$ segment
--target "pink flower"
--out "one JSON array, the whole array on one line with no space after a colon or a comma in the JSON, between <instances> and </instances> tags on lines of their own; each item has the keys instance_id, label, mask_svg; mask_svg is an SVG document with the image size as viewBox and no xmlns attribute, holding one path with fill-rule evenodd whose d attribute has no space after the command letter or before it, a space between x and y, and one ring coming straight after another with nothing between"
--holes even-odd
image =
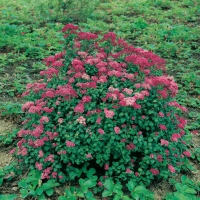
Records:
<instances>
[{"instance_id":1,"label":"pink flower","mask_svg":"<svg viewBox=\"0 0 200 200\"><path fill-rule=\"evenodd\" d=\"M81 116L78 118L77 118L76 122L77 121L81 124L86 125L86 119L82 116Z\"/></svg>"},{"instance_id":2,"label":"pink flower","mask_svg":"<svg viewBox=\"0 0 200 200\"><path fill-rule=\"evenodd\" d=\"M160 124L159 126L161 130L167 130L167 127L164 125Z\"/></svg>"},{"instance_id":3,"label":"pink flower","mask_svg":"<svg viewBox=\"0 0 200 200\"><path fill-rule=\"evenodd\" d=\"M139 173L137 172L135 172L135 176L138 177L139 175Z\"/></svg>"},{"instance_id":4,"label":"pink flower","mask_svg":"<svg viewBox=\"0 0 200 200\"><path fill-rule=\"evenodd\" d=\"M166 154L167 157L169 154L169 150L165 150Z\"/></svg>"},{"instance_id":5,"label":"pink flower","mask_svg":"<svg viewBox=\"0 0 200 200\"><path fill-rule=\"evenodd\" d=\"M116 134L119 134L120 132L120 128L116 126L115 128L114 126L114 130Z\"/></svg>"},{"instance_id":6,"label":"pink flower","mask_svg":"<svg viewBox=\"0 0 200 200\"><path fill-rule=\"evenodd\" d=\"M101 129L98 129L98 132L103 135L105 133L103 129L99 128Z\"/></svg>"},{"instance_id":7,"label":"pink flower","mask_svg":"<svg viewBox=\"0 0 200 200\"><path fill-rule=\"evenodd\" d=\"M126 149L128 150L132 150L135 149L136 146L132 143L128 144L130 145L126 145Z\"/></svg>"},{"instance_id":8,"label":"pink flower","mask_svg":"<svg viewBox=\"0 0 200 200\"><path fill-rule=\"evenodd\" d=\"M191 134L196 135L198 135L198 130L193 130L195 131L191 131Z\"/></svg>"},{"instance_id":9,"label":"pink flower","mask_svg":"<svg viewBox=\"0 0 200 200\"><path fill-rule=\"evenodd\" d=\"M36 162L35 166L38 170L42 170L42 168L43 164L41 163Z\"/></svg>"},{"instance_id":10,"label":"pink flower","mask_svg":"<svg viewBox=\"0 0 200 200\"><path fill-rule=\"evenodd\" d=\"M42 106L38 105L39 106L31 106L28 111L30 113L38 113L42 110Z\"/></svg>"},{"instance_id":11,"label":"pink flower","mask_svg":"<svg viewBox=\"0 0 200 200\"><path fill-rule=\"evenodd\" d=\"M153 175L158 175L159 174L159 170L151 168L150 171Z\"/></svg>"},{"instance_id":12,"label":"pink flower","mask_svg":"<svg viewBox=\"0 0 200 200\"><path fill-rule=\"evenodd\" d=\"M62 28L62 32L65 32L69 30L77 30L78 28L79 27L72 24L68 24L63 27L65 28Z\"/></svg>"},{"instance_id":13,"label":"pink flower","mask_svg":"<svg viewBox=\"0 0 200 200\"><path fill-rule=\"evenodd\" d=\"M66 146L69 147L74 147L75 145L76 144L72 142L67 140L66 142Z\"/></svg>"},{"instance_id":14,"label":"pink flower","mask_svg":"<svg viewBox=\"0 0 200 200\"><path fill-rule=\"evenodd\" d=\"M178 139L181 138L181 135L176 133L174 134L172 134L171 139L171 141L178 142Z\"/></svg>"},{"instance_id":15,"label":"pink flower","mask_svg":"<svg viewBox=\"0 0 200 200\"><path fill-rule=\"evenodd\" d=\"M80 104L82 103L78 104L74 109L74 112L81 113L85 112L84 111L84 104Z\"/></svg>"},{"instance_id":16,"label":"pink flower","mask_svg":"<svg viewBox=\"0 0 200 200\"><path fill-rule=\"evenodd\" d=\"M100 124L102 119L103 118L98 118L96 121L97 124Z\"/></svg>"},{"instance_id":17,"label":"pink flower","mask_svg":"<svg viewBox=\"0 0 200 200\"><path fill-rule=\"evenodd\" d=\"M183 154L188 157L191 157L191 153L188 151L184 151Z\"/></svg>"},{"instance_id":18,"label":"pink flower","mask_svg":"<svg viewBox=\"0 0 200 200\"><path fill-rule=\"evenodd\" d=\"M45 161L43 162L47 162L48 161L53 163L54 161L54 156L55 155L51 154L43 160Z\"/></svg>"},{"instance_id":19,"label":"pink flower","mask_svg":"<svg viewBox=\"0 0 200 200\"><path fill-rule=\"evenodd\" d=\"M103 183L99 181L98 184L98 186L101 186L99 187L103 186Z\"/></svg>"},{"instance_id":20,"label":"pink flower","mask_svg":"<svg viewBox=\"0 0 200 200\"><path fill-rule=\"evenodd\" d=\"M124 90L123 91L130 95L132 94L133 90L132 89L124 88Z\"/></svg>"},{"instance_id":21,"label":"pink flower","mask_svg":"<svg viewBox=\"0 0 200 200\"><path fill-rule=\"evenodd\" d=\"M122 138L120 142L126 142L126 139L124 138Z\"/></svg>"},{"instance_id":22,"label":"pink flower","mask_svg":"<svg viewBox=\"0 0 200 200\"><path fill-rule=\"evenodd\" d=\"M57 172L52 172L52 176L53 178L57 178Z\"/></svg>"},{"instance_id":23,"label":"pink flower","mask_svg":"<svg viewBox=\"0 0 200 200\"><path fill-rule=\"evenodd\" d=\"M16 150L16 148L13 148L10 152L10 154L14 154Z\"/></svg>"},{"instance_id":24,"label":"pink flower","mask_svg":"<svg viewBox=\"0 0 200 200\"><path fill-rule=\"evenodd\" d=\"M64 118L63 120L63 118L59 118L58 121L58 123L61 123L59 124L63 123Z\"/></svg>"},{"instance_id":25,"label":"pink flower","mask_svg":"<svg viewBox=\"0 0 200 200\"><path fill-rule=\"evenodd\" d=\"M83 97L82 98L82 102L85 103L91 102L91 97L89 96L85 96Z\"/></svg>"},{"instance_id":26,"label":"pink flower","mask_svg":"<svg viewBox=\"0 0 200 200\"><path fill-rule=\"evenodd\" d=\"M40 120L41 123L45 122L49 122L49 118L46 116L42 116Z\"/></svg>"},{"instance_id":27,"label":"pink flower","mask_svg":"<svg viewBox=\"0 0 200 200\"><path fill-rule=\"evenodd\" d=\"M147 117L143 115L142 114L142 119L145 119Z\"/></svg>"},{"instance_id":28,"label":"pink flower","mask_svg":"<svg viewBox=\"0 0 200 200\"><path fill-rule=\"evenodd\" d=\"M142 131L140 131L139 130L138 135L142 135Z\"/></svg>"},{"instance_id":29,"label":"pink flower","mask_svg":"<svg viewBox=\"0 0 200 200\"><path fill-rule=\"evenodd\" d=\"M22 107L22 111L28 110L31 106L34 106L34 102L26 102Z\"/></svg>"},{"instance_id":30,"label":"pink flower","mask_svg":"<svg viewBox=\"0 0 200 200\"><path fill-rule=\"evenodd\" d=\"M105 108L104 107L104 112L106 116L106 118L113 118L114 114L115 114L114 111L109 110Z\"/></svg>"},{"instance_id":31,"label":"pink flower","mask_svg":"<svg viewBox=\"0 0 200 200\"><path fill-rule=\"evenodd\" d=\"M168 169L172 172L170 173L175 173L175 169L172 165L168 164Z\"/></svg>"},{"instance_id":32,"label":"pink flower","mask_svg":"<svg viewBox=\"0 0 200 200\"><path fill-rule=\"evenodd\" d=\"M167 140L161 139L161 145L164 146L162 145L168 146L169 144L169 142Z\"/></svg>"},{"instance_id":33,"label":"pink flower","mask_svg":"<svg viewBox=\"0 0 200 200\"><path fill-rule=\"evenodd\" d=\"M48 179L51 177L49 175L52 169L52 167L47 167L49 168L46 168L43 172L41 176L41 179Z\"/></svg>"},{"instance_id":34,"label":"pink flower","mask_svg":"<svg viewBox=\"0 0 200 200\"><path fill-rule=\"evenodd\" d=\"M109 169L109 165L107 164L105 164L104 169L107 171Z\"/></svg>"},{"instance_id":35,"label":"pink flower","mask_svg":"<svg viewBox=\"0 0 200 200\"><path fill-rule=\"evenodd\" d=\"M127 174L131 174L132 172L132 170L131 170L128 168L127 167L126 172Z\"/></svg>"},{"instance_id":36,"label":"pink flower","mask_svg":"<svg viewBox=\"0 0 200 200\"><path fill-rule=\"evenodd\" d=\"M154 158L154 154L150 154L150 158L154 159L152 158Z\"/></svg>"},{"instance_id":37,"label":"pink flower","mask_svg":"<svg viewBox=\"0 0 200 200\"><path fill-rule=\"evenodd\" d=\"M160 117L164 117L164 113L163 112L159 112L158 114Z\"/></svg>"},{"instance_id":38,"label":"pink flower","mask_svg":"<svg viewBox=\"0 0 200 200\"><path fill-rule=\"evenodd\" d=\"M86 158L93 158L91 154L86 154Z\"/></svg>"},{"instance_id":39,"label":"pink flower","mask_svg":"<svg viewBox=\"0 0 200 200\"><path fill-rule=\"evenodd\" d=\"M157 155L157 158L158 162L162 162L162 160L163 160L161 155Z\"/></svg>"},{"instance_id":40,"label":"pink flower","mask_svg":"<svg viewBox=\"0 0 200 200\"><path fill-rule=\"evenodd\" d=\"M40 150L39 153L38 157L41 158L45 155L44 154L42 150Z\"/></svg>"}]
</instances>

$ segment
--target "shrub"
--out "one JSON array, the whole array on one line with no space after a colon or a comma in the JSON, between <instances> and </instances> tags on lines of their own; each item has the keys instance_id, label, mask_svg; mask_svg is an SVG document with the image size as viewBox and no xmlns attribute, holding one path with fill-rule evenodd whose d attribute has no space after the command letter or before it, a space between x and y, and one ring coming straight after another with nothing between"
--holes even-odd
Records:
<instances>
[{"instance_id":1,"label":"shrub","mask_svg":"<svg viewBox=\"0 0 200 200\"><path fill-rule=\"evenodd\" d=\"M16 149L11 150L19 159L21 166L30 166L42 172L41 179L57 179L62 182L72 180L81 175L83 166L96 168L100 182L107 177L118 177L121 181L133 179L137 182L148 184L155 179L167 178L170 174L174 174L180 171L190 154L186 146L184 139L186 120L181 117L181 113L188 111L184 107L178 104L174 99L178 91L178 87L173 78L166 74L165 61L158 56L149 51L134 47L128 44L123 39L118 39L114 33L110 32L102 36L92 33L80 31L76 25L68 24L62 29L65 39L65 51L44 59L48 68L39 74L44 78L35 83L27 84L26 90L23 94L27 101L21 108L25 113L24 126L18 133L19 141Z\"/></svg>"}]
</instances>

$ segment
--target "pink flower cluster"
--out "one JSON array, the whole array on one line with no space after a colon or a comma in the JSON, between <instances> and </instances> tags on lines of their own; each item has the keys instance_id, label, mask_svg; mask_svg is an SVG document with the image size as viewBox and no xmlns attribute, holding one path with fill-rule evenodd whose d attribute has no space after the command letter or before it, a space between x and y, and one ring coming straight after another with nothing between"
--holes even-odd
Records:
<instances>
[{"instance_id":1,"label":"pink flower cluster","mask_svg":"<svg viewBox=\"0 0 200 200\"><path fill-rule=\"evenodd\" d=\"M104 111L106 118L111 118L112 119L115 114L114 111L110 110L109 110L106 108L104 108Z\"/></svg>"},{"instance_id":2,"label":"pink flower cluster","mask_svg":"<svg viewBox=\"0 0 200 200\"><path fill-rule=\"evenodd\" d=\"M72 142L67 140L66 142L66 146L69 147L74 147L75 145L76 144Z\"/></svg>"},{"instance_id":3,"label":"pink flower cluster","mask_svg":"<svg viewBox=\"0 0 200 200\"><path fill-rule=\"evenodd\" d=\"M50 179L50 175L52 168L53 167L48 167L42 172L41 179Z\"/></svg>"},{"instance_id":4,"label":"pink flower cluster","mask_svg":"<svg viewBox=\"0 0 200 200\"><path fill-rule=\"evenodd\" d=\"M82 116L79 117L79 119L78 117L76 121L78 121L78 123L85 125L86 125L86 118L85 118Z\"/></svg>"},{"instance_id":5,"label":"pink flower cluster","mask_svg":"<svg viewBox=\"0 0 200 200\"><path fill-rule=\"evenodd\" d=\"M128 144L130 145L126 145L126 149L128 150L132 150L135 149L136 146L132 143Z\"/></svg>"},{"instance_id":6,"label":"pink flower cluster","mask_svg":"<svg viewBox=\"0 0 200 200\"><path fill-rule=\"evenodd\" d=\"M160 173L159 170L151 168L150 171L153 175L158 175Z\"/></svg>"},{"instance_id":7,"label":"pink flower cluster","mask_svg":"<svg viewBox=\"0 0 200 200\"><path fill-rule=\"evenodd\" d=\"M64 51L44 59L43 61L48 68L39 74L45 77L36 83L27 84L26 91L21 95L39 98L35 101L28 101L22 107L22 111L28 113L28 119L23 122L24 127L18 133L19 140L17 144L17 148L12 150L11 153L16 153L22 159L32 159L32 152L35 151L35 168L42 171L42 179L57 178L61 179L65 176L59 176L53 166L58 162L62 163L66 160L65 165L73 167L72 163L79 164L103 154L102 147L108 148L112 150L111 154L119 155L119 160L122 161L124 166L122 171L124 175L131 176L135 174L138 180L142 179L144 175L132 170L138 165L154 176L158 175L162 176L162 170L164 165L172 174L177 171L171 164L177 163L176 167L178 172L178 167L186 157L190 157L191 153L184 148L185 144L183 137L185 133L184 129L186 125L187 121L173 112L174 107L178 108L186 113L187 109L171 99L178 93L178 87L173 78L165 74L165 61L151 52L130 45L121 39L118 39L114 33L110 32L104 35L102 39L98 39L98 34L79 31L77 26L68 23L62 30L67 39L72 33L74 40L70 40L68 47L69 52L73 50L75 56L72 58ZM70 148L88 143L92 145L101 143L99 150L95 149L89 149L85 150L84 156L78 155L78 150L75 154ZM77 131L81 130L85 135L74 132L74 137L66 137L65 133L75 120ZM116 172L110 161L102 155L100 159L104 163L110 163L104 165L106 177L111 171ZM152 108L146 102L150 103L153 96L153 102L160 101L166 102L158 110ZM148 137L154 137L157 146L154 151L144 148L151 146ZM141 166L146 158L155 163L147 166ZM158 69L165 75L157 76L153 71ZM52 148L51 154L45 150L47 146ZM66 140L64 148L60 142ZM107 142L111 137L113 144ZM77 160L70 159L77 155ZM139 154L145 149L147 153ZM86 46L87 42L90 44L87 50ZM98 185L104 186L99 180ZM169 123L173 125L175 129L172 129ZM138 139L138 144L134 141ZM119 57L120 61L116 61ZM146 143L150 145L143 145Z\"/></svg>"}]
</instances>

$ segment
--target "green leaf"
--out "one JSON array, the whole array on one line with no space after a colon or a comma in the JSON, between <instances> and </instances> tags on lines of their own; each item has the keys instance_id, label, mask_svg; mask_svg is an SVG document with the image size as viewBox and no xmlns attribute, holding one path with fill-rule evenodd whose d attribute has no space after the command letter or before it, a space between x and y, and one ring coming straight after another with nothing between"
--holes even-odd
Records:
<instances>
[{"instance_id":1,"label":"green leaf","mask_svg":"<svg viewBox=\"0 0 200 200\"><path fill-rule=\"evenodd\" d=\"M40 194L42 195L38 196L38 200L46 200L45 195L44 194Z\"/></svg>"},{"instance_id":2,"label":"green leaf","mask_svg":"<svg viewBox=\"0 0 200 200\"><path fill-rule=\"evenodd\" d=\"M8 194L10 195L0 195L0 200L13 200L17 198L17 195L13 194Z\"/></svg>"},{"instance_id":3,"label":"green leaf","mask_svg":"<svg viewBox=\"0 0 200 200\"><path fill-rule=\"evenodd\" d=\"M89 200L96 200L94 197L92 192L90 191L88 191L85 195L86 199Z\"/></svg>"},{"instance_id":4,"label":"green leaf","mask_svg":"<svg viewBox=\"0 0 200 200\"><path fill-rule=\"evenodd\" d=\"M80 186L83 186L85 182L84 183L84 179L79 179L79 182Z\"/></svg>"},{"instance_id":5,"label":"green leaf","mask_svg":"<svg viewBox=\"0 0 200 200\"><path fill-rule=\"evenodd\" d=\"M21 196L22 198L26 198L28 195L28 190L26 189L22 189L20 190Z\"/></svg>"},{"instance_id":6,"label":"green leaf","mask_svg":"<svg viewBox=\"0 0 200 200\"><path fill-rule=\"evenodd\" d=\"M48 183L45 183L40 187L45 191L53 187L53 185L52 184L47 182Z\"/></svg>"},{"instance_id":7,"label":"green leaf","mask_svg":"<svg viewBox=\"0 0 200 200\"><path fill-rule=\"evenodd\" d=\"M134 192L140 193L144 193L146 190L147 189L143 186L137 186L134 190Z\"/></svg>"},{"instance_id":8,"label":"green leaf","mask_svg":"<svg viewBox=\"0 0 200 200\"><path fill-rule=\"evenodd\" d=\"M83 186L82 185L80 189L82 190L82 192L86 193L88 191L88 187L84 185Z\"/></svg>"},{"instance_id":9,"label":"green leaf","mask_svg":"<svg viewBox=\"0 0 200 200\"><path fill-rule=\"evenodd\" d=\"M177 192L175 192L174 195L178 200L190 200L190 198L181 193Z\"/></svg>"},{"instance_id":10,"label":"green leaf","mask_svg":"<svg viewBox=\"0 0 200 200\"><path fill-rule=\"evenodd\" d=\"M1 186L3 182L3 178L0 178L0 186Z\"/></svg>"},{"instance_id":11,"label":"green leaf","mask_svg":"<svg viewBox=\"0 0 200 200\"><path fill-rule=\"evenodd\" d=\"M77 195L79 197L85 198L84 197L84 193L82 192L77 192L76 196Z\"/></svg>"},{"instance_id":12,"label":"green leaf","mask_svg":"<svg viewBox=\"0 0 200 200\"><path fill-rule=\"evenodd\" d=\"M22 180L23 181L18 182L18 185L23 188L25 188L23 189L27 188L27 184L26 181Z\"/></svg>"},{"instance_id":13,"label":"green leaf","mask_svg":"<svg viewBox=\"0 0 200 200\"><path fill-rule=\"evenodd\" d=\"M68 200L68 198L64 196L59 196L58 200Z\"/></svg>"},{"instance_id":14,"label":"green leaf","mask_svg":"<svg viewBox=\"0 0 200 200\"><path fill-rule=\"evenodd\" d=\"M70 200L76 200L77 198L73 195L68 198Z\"/></svg>"},{"instance_id":15,"label":"green leaf","mask_svg":"<svg viewBox=\"0 0 200 200\"><path fill-rule=\"evenodd\" d=\"M120 200L121 198L121 196L117 194L116 194L113 199L114 200Z\"/></svg>"},{"instance_id":16,"label":"green leaf","mask_svg":"<svg viewBox=\"0 0 200 200\"><path fill-rule=\"evenodd\" d=\"M132 200L127 196L122 196L121 199L124 200Z\"/></svg>"},{"instance_id":17,"label":"green leaf","mask_svg":"<svg viewBox=\"0 0 200 200\"><path fill-rule=\"evenodd\" d=\"M66 189L65 192L67 196L71 196L72 194L70 190Z\"/></svg>"},{"instance_id":18,"label":"green leaf","mask_svg":"<svg viewBox=\"0 0 200 200\"><path fill-rule=\"evenodd\" d=\"M37 195L41 195L43 193L43 189L41 188L37 188L36 191Z\"/></svg>"},{"instance_id":19,"label":"green leaf","mask_svg":"<svg viewBox=\"0 0 200 200\"><path fill-rule=\"evenodd\" d=\"M184 176L184 174L181 178L181 182L183 183L187 180L187 176Z\"/></svg>"},{"instance_id":20,"label":"green leaf","mask_svg":"<svg viewBox=\"0 0 200 200\"><path fill-rule=\"evenodd\" d=\"M179 183L176 183L175 186L178 192L179 190L181 193L183 185Z\"/></svg>"},{"instance_id":21,"label":"green leaf","mask_svg":"<svg viewBox=\"0 0 200 200\"><path fill-rule=\"evenodd\" d=\"M87 176L88 178L92 178L96 171L94 168L90 168L88 172L87 171Z\"/></svg>"},{"instance_id":22,"label":"green leaf","mask_svg":"<svg viewBox=\"0 0 200 200\"><path fill-rule=\"evenodd\" d=\"M131 182L130 180L126 186L128 187L129 191L133 191L136 185L136 183L135 182L131 180Z\"/></svg>"},{"instance_id":23,"label":"green leaf","mask_svg":"<svg viewBox=\"0 0 200 200\"><path fill-rule=\"evenodd\" d=\"M191 188L187 188L185 191L185 193L191 194L195 194L198 193L194 190L196 189Z\"/></svg>"},{"instance_id":24,"label":"green leaf","mask_svg":"<svg viewBox=\"0 0 200 200\"><path fill-rule=\"evenodd\" d=\"M95 186L96 186L96 182L95 182L91 180L88 180L83 184L89 188L91 188Z\"/></svg>"},{"instance_id":25,"label":"green leaf","mask_svg":"<svg viewBox=\"0 0 200 200\"><path fill-rule=\"evenodd\" d=\"M4 176L5 174L3 170L1 168L0 170L0 176Z\"/></svg>"},{"instance_id":26,"label":"green leaf","mask_svg":"<svg viewBox=\"0 0 200 200\"><path fill-rule=\"evenodd\" d=\"M27 178L26 178L25 182L28 183L30 183L34 181L37 181L37 178L33 177L29 177Z\"/></svg>"},{"instance_id":27,"label":"green leaf","mask_svg":"<svg viewBox=\"0 0 200 200\"><path fill-rule=\"evenodd\" d=\"M104 190L102 194L102 197L105 197L112 196L112 192L107 190Z\"/></svg>"},{"instance_id":28,"label":"green leaf","mask_svg":"<svg viewBox=\"0 0 200 200\"><path fill-rule=\"evenodd\" d=\"M123 195L123 191L121 189L115 188L114 187L113 192L121 196Z\"/></svg>"},{"instance_id":29,"label":"green leaf","mask_svg":"<svg viewBox=\"0 0 200 200\"><path fill-rule=\"evenodd\" d=\"M108 189L108 190L112 192L114 188L114 185L112 181L110 180L106 180L104 184L104 187Z\"/></svg>"},{"instance_id":30,"label":"green leaf","mask_svg":"<svg viewBox=\"0 0 200 200\"><path fill-rule=\"evenodd\" d=\"M140 194L136 192L131 192L131 196L135 199L136 199L136 200L140 198Z\"/></svg>"},{"instance_id":31,"label":"green leaf","mask_svg":"<svg viewBox=\"0 0 200 200\"><path fill-rule=\"evenodd\" d=\"M35 190L33 189L29 191L29 195L31 195L35 197L36 195L37 197L37 194Z\"/></svg>"},{"instance_id":32,"label":"green leaf","mask_svg":"<svg viewBox=\"0 0 200 200\"><path fill-rule=\"evenodd\" d=\"M48 196L52 196L54 192L54 190L53 189L49 189L45 191Z\"/></svg>"}]
</instances>

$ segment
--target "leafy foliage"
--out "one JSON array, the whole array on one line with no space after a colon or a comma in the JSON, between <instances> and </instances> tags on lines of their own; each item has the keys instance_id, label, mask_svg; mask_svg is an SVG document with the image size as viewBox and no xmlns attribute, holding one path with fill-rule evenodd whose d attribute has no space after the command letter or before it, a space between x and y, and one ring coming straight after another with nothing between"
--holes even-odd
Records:
<instances>
[{"instance_id":1,"label":"leafy foliage","mask_svg":"<svg viewBox=\"0 0 200 200\"><path fill-rule=\"evenodd\" d=\"M24 126L18 133L19 142L13 151L21 161L21 165L30 165L42 172L42 179L56 178L62 182L73 180L81 175L80 169L86 162L88 167L93 166L100 168L99 178L116 176L122 180L128 180L134 177L137 183L150 184L151 180L165 178L181 169L183 165L187 163L187 157L191 156L186 146L184 128L187 122L184 118L180 117L181 111L187 111L187 109L177 103L174 98L178 91L177 85L171 77L165 75L164 60L151 52L128 45L124 40L116 38L115 34L110 32L101 37L96 34L79 31L77 26L69 24L62 29L65 38L66 51L44 59L48 68L40 73L44 78L37 83L27 84L26 91L21 95L26 97L27 101L21 108L25 111Z\"/></svg>"},{"instance_id":2,"label":"leafy foliage","mask_svg":"<svg viewBox=\"0 0 200 200\"><path fill-rule=\"evenodd\" d=\"M183 176L181 178L181 183L179 183L173 179L170 180L171 184L175 185L176 191L172 193L167 194L165 199L168 200L186 200L195 200L200 199L196 197L196 195L200 190L200 183L197 182L196 185L191 179L187 178L189 177Z\"/></svg>"}]
</instances>

